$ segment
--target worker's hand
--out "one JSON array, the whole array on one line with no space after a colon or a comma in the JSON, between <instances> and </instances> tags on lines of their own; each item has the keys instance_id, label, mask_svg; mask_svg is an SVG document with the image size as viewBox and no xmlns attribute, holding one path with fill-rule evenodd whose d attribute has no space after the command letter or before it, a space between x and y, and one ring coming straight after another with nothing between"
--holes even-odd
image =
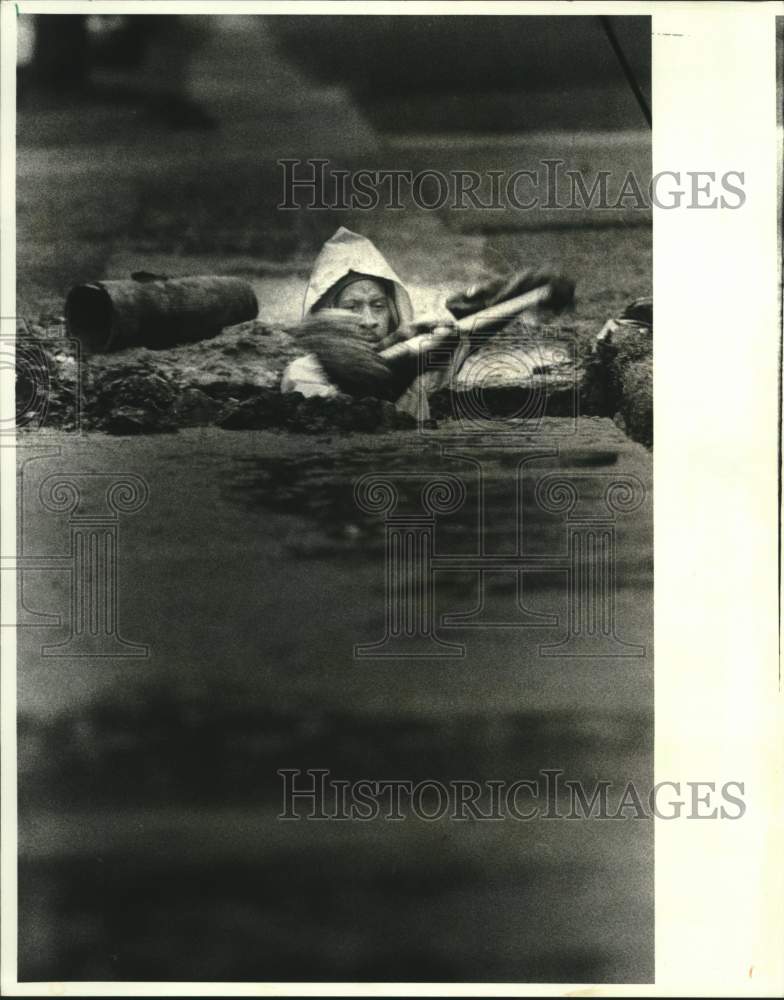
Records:
<instances>
[{"instance_id":1,"label":"worker's hand","mask_svg":"<svg viewBox=\"0 0 784 1000\"><path fill-rule=\"evenodd\" d=\"M422 317L400 327L381 342L378 349L382 351L398 343L423 334L430 334L443 335L446 341L451 340L452 336L457 340L459 334L454 318L447 314L443 316L439 314Z\"/></svg>"}]
</instances>

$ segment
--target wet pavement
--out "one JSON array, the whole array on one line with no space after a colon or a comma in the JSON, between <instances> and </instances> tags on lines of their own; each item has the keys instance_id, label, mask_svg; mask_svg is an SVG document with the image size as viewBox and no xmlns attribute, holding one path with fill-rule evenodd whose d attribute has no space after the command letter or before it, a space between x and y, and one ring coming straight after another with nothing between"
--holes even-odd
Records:
<instances>
[{"instance_id":1,"label":"wet pavement","mask_svg":"<svg viewBox=\"0 0 784 1000\"><path fill-rule=\"evenodd\" d=\"M565 516L540 510L534 486L555 471L580 484L584 512L601 514L606 483L631 474L650 489L649 453L627 441L609 421L595 419L566 439L515 436L496 451L464 445L449 459L434 440L423 449L417 433L325 440L262 432L190 431L154 438L58 437L62 454L27 465L27 550L67 555L67 516L41 510L35 501L48 475L140 475L150 495L140 512L122 517L118 542L118 621L123 641L149 646L149 656L125 659L41 656L41 648L70 640L69 574L26 574L25 608L63 615L64 628L26 628L20 677L22 973L63 978L404 979L527 981L547 977L593 981L644 980L652 974L652 820L427 823L409 814L404 822L281 824L282 768L325 768L336 779L513 780L536 778L543 768L562 769L570 780L612 782L614 802L629 780L646 794L652 778L651 504L617 519L615 631L632 656L559 656L569 621L564 571L525 572L521 598L514 573L456 567L435 574L438 621L482 607L484 627L437 626L439 640L464 649L462 658L354 657L355 645L383 639L388 606L383 519L358 507L353 488L364 475L398 478L406 504L414 504L420 483L450 473L466 484L465 504L435 526L436 553L457 558L477 552L481 460L485 552L508 555L517 519L515 468L524 456L546 451L531 463L522 497L524 553L548 557L566 551ZM164 951L156 945L163 926L175 929ZM47 931L51 945L42 951L36 934Z\"/></svg>"}]
</instances>

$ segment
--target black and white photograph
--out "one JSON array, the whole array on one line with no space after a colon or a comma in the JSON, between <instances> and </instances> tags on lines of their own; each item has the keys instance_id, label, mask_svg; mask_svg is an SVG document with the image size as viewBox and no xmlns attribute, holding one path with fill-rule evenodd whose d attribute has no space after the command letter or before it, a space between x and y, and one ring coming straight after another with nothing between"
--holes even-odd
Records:
<instances>
[{"instance_id":1,"label":"black and white photograph","mask_svg":"<svg viewBox=\"0 0 784 1000\"><path fill-rule=\"evenodd\" d=\"M175 984L265 984L420 990L578 984L595 993L657 988L657 841L661 828L743 833L753 781L741 770L660 769L667 747L655 684L654 417L670 406L654 374L654 219L741 217L755 177L741 158L671 165L654 156L655 126L678 109L654 94L653 47L694 41L654 25L657 5L493 4L270 5L256 13L217 4L16 3L14 68L4 46L4 82L15 76L14 285L4 285L2 367L15 386L13 414L0 420L0 445L15 511L1 582L14 590L15 620L3 619L5 727L11 714L12 803L14 926L3 986L103 984L109 995L130 983L171 992ZM717 388L691 371L695 413ZM684 500L683 523L703 517ZM774 29L781 68L782 17ZM657 546L669 524L656 515Z\"/></svg>"}]
</instances>

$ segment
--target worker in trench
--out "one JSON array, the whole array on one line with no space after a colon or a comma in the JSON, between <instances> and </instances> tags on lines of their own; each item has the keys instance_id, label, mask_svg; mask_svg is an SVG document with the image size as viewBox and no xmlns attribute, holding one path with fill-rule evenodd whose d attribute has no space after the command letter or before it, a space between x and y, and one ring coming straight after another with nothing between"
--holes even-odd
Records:
<instances>
[{"instance_id":1,"label":"worker in trench","mask_svg":"<svg viewBox=\"0 0 784 1000\"><path fill-rule=\"evenodd\" d=\"M395 402L398 409L422 420L429 416L427 394L447 383L458 361L460 342L453 317L414 320L410 296L397 275L371 241L341 226L324 245L315 262L303 303L303 320L296 333L304 351L284 372L280 390L284 393L298 392L307 397L330 397L344 393L357 398L371 396ZM421 372L419 352L401 350L393 357L385 357L380 353L426 332L439 336L439 349L452 350L452 362L437 371Z\"/></svg>"}]
</instances>

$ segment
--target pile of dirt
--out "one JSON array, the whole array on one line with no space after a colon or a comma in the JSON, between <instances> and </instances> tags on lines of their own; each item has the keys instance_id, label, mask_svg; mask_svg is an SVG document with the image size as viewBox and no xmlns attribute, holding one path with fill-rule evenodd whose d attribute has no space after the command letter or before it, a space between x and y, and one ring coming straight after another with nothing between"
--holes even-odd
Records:
<instances>
[{"instance_id":1,"label":"pile of dirt","mask_svg":"<svg viewBox=\"0 0 784 1000\"><path fill-rule=\"evenodd\" d=\"M139 348L112 355L95 355L83 360L85 401L83 427L119 434L169 432L182 427L217 424L242 402L261 392L276 389L285 366L299 351L285 330L271 328L257 320L224 330L219 336L193 344L157 351Z\"/></svg>"},{"instance_id":2,"label":"pile of dirt","mask_svg":"<svg viewBox=\"0 0 784 1000\"><path fill-rule=\"evenodd\" d=\"M417 426L415 418L398 411L393 403L372 397L357 399L342 394L334 397L305 397L296 392L283 395L277 390L264 389L232 408L215 423L227 430L241 430L279 428L302 433L323 433L332 431L374 433L413 428Z\"/></svg>"},{"instance_id":3,"label":"pile of dirt","mask_svg":"<svg viewBox=\"0 0 784 1000\"><path fill-rule=\"evenodd\" d=\"M81 368L76 357L65 348L67 342L45 337L42 329L40 337L27 330L17 332L15 348L15 367L16 424L20 427L45 427L72 431L78 429L85 402L81 381Z\"/></svg>"},{"instance_id":4,"label":"pile of dirt","mask_svg":"<svg viewBox=\"0 0 784 1000\"><path fill-rule=\"evenodd\" d=\"M27 329L17 342L17 423L22 424L37 423L66 430L98 430L119 434L170 432L182 427L218 423L232 408L260 391L277 388L284 366L300 352L287 331L255 321L226 329L219 336L193 344L158 351L135 347L115 354L80 356L77 345L51 325L40 331Z\"/></svg>"},{"instance_id":5,"label":"pile of dirt","mask_svg":"<svg viewBox=\"0 0 784 1000\"><path fill-rule=\"evenodd\" d=\"M271 326L257 320L229 328L213 339L163 350L136 348L113 354L78 358L73 342L64 337L37 337L28 330L17 346L17 420L20 425L36 424L66 430L97 430L116 435L170 433L184 427L215 425L230 430L278 428L301 433L350 432L376 433L411 428L415 422L386 401L369 397L305 398L297 393L282 395L278 389L285 366L302 352L302 346L284 326ZM542 406L548 416L572 416L578 403L581 414L613 417L631 438L649 447L652 443L652 323L635 302L617 319L613 319L581 354L569 348L569 339L531 340L530 333L511 325L470 356L453 389L443 390L431 399L431 416L438 421L466 412L465 400L488 415L508 418Z\"/></svg>"},{"instance_id":6,"label":"pile of dirt","mask_svg":"<svg viewBox=\"0 0 784 1000\"><path fill-rule=\"evenodd\" d=\"M627 306L618 318L609 320L595 340L592 350L584 359L581 398L583 412L612 417L630 438L648 447L653 446L653 318L651 299L639 299Z\"/></svg>"},{"instance_id":7,"label":"pile of dirt","mask_svg":"<svg viewBox=\"0 0 784 1000\"><path fill-rule=\"evenodd\" d=\"M228 430L279 428L302 433L321 433L330 430L372 432L405 429L416 424L387 401L372 398L356 399L346 396L307 399L298 393L282 395L278 386L285 366L303 350L286 330L254 321L225 330L216 338L160 351L136 348L113 354L78 358L73 343L64 337L24 337L17 351L17 424L35 424L66 430L96 430L119 435L170 433L184 427L216 425Z\"/></svg>"}]
</instances>

